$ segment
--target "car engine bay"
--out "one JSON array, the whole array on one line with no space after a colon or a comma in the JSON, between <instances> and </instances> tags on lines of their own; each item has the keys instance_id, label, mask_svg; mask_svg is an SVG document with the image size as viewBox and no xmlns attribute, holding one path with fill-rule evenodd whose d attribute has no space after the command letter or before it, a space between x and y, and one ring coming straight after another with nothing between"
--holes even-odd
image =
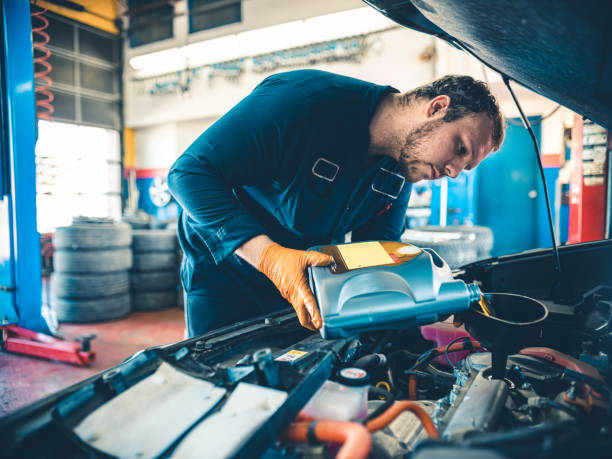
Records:
<instances>
[{"instance_id":1,"label":"car engine bay","mask_svg":"<svg viewBox=\"0 0 612 459\"><path fill-rule=\"evenodd\" d=\"M607 458L611 447L610 358L612 351L612 287L606 284L612 242L604 241L560 248L564 268L574 274L560 293L551 263L551 250L541 250L478 262L453 272L455 278L478 283L483 292L498 292L529 296L546 305L549 314L537 339L508 356L503 379L492 378L492 353L466 331L447 320L415 328L379 330L329 341L299 326L293 313L283 312L229 326L192 339L139 352L120 365L40 401L0 420L0 437L10 457L290 457L363 457L384 458L407 457L575 457L586 454Z\"/></svg>"}]
</instances>

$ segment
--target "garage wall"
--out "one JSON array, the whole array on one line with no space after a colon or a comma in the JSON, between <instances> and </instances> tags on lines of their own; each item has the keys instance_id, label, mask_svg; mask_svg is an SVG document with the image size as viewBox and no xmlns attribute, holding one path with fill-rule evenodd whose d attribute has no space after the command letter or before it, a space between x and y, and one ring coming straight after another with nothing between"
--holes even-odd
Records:
<instances>
[{"instance_id":1,"label":"garage wall","mask_svg":"<svg viewBox=\"0 0 612 459\"><path fill-rule=\"evenodd\" d=\"M147 81L126 83L125 106L125 121L127 126L135 128L161 123L219 116L248 94L258 83L273 72L260 73L247 70L237 77L212 76L204 74L195 76L186 93L160 93L152 94L154 82ZM371 48L359 62L338 62L305 66L340 73L382 84L391 84L403 91L415 85L430 81L433 75L433 62L419 62L419 57L427 47L432 46L432 38L412 31L397 28L390 31L377 34L370 38ZM277 71L286 71L302 67L283 67Z\"/></svg>"},{"instance_id":2,"label":"garage wall","mask_svg":"<svg viewBox=\"0 0 612 459\"><path fill-rule=\"evenodd\" d=\"M193 79L187 92L152 93L146 83L129 80L129 71L126 75L124 101L126 126L134 129L136 142L135 165L136 169L169 167L175 158L202 132L224 113L244 97L263 79L274 72L263 73L246 70L236 78L203 75ZM276 71L287 71L299 68L315 68L348 75L381 84L390 84L403 91L432 80L434 73L434 61L429 57L433 44L433 37L398 27L368 37L370 46L368 52L357 62L335 62L312 65L305 67L285 67Z\"/></svg>"},{"instance_id":3,"label":"garage wall","mask_svg":"<svg viewBox=\"0 0 612 459\"><path fill-rule=\"evenodd\" d=\"M176 123L166 123L157 125L148 126L135 131L135 148L136 154L135 163L137 168L144 169L152 169L163 168L176 157L178 152L177 139L177 127ZM138 152L146 152L148 153L139 155Z\"/></svg>"},{"instance_id":4,"label":"garage wall","mask_svg":"<svg viewBox=\"0 0 612 459\"><path fill-rule=\"evenodd\" d=\"M178 154L182 153L200 134L216 121L217 116L212 116L214 117L183 121L177 124L177 142Z\"/></svg>"}]
</instances>

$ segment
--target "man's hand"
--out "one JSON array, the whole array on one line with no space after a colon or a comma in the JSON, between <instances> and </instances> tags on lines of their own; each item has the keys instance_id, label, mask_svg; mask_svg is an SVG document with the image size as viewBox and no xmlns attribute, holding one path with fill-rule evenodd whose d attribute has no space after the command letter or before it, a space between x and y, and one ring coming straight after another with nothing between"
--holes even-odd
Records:
<instances>
[{"instance_id":1,"label":"man's hand","mask_svg":"<svg viewBox=\"0 0 612 459\"><path fill-rule=\"evenodd\" d=\"M285 248L276 243L271 243L263 250L259 259L258 269L273 282L283 297L291 303L297 315L301 325L314 331L322 326L322 319L315 298L308 284L306 269L310 266L327 266L334 262L333 257L316 251L304 251Z\"/></svg>"}]
</instances>

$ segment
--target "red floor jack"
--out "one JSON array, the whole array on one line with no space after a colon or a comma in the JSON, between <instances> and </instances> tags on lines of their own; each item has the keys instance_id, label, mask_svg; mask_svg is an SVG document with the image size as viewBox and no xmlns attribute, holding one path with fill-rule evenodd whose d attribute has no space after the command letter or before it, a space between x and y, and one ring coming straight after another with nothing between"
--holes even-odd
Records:
<instances>
[{"instance_id":1,"label":"red floor jack","mask_svg":"<svg viewBox=\"0 0 612 459\"><path fill-rule=\"evenodd\" d=\"M59 339L45 334L32 331L13 325L1 326L0 344L2 349L11 352L66 362L82 366L87 366L95 359L95 352L91 350L91 340L97 335L89 334L76 338L74 342Z\"/></svg>"}]
</instances>

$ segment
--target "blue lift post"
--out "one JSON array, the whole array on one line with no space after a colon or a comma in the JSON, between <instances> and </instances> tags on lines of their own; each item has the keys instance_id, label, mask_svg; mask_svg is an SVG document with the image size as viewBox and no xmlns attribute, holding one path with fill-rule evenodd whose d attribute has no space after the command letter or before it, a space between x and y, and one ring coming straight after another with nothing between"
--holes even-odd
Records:
<instances>
[{"instance_id":1,"label":"blue lift post","mask_svg":"<svg viewBox=\"0 0 612 459\"><path fill-rule=\"evenodd\" d=\"M21 327L49 334L49 329L41 314L42 298L41 261L40 238L37 231L36 212L36 182L35 159L36 123L30 7L29 0L1 0L2 37L1 76L2 118L2 135L0 171L3 178L0 210L0 324L18 323Z\"/></svg>"}]
</instances>

